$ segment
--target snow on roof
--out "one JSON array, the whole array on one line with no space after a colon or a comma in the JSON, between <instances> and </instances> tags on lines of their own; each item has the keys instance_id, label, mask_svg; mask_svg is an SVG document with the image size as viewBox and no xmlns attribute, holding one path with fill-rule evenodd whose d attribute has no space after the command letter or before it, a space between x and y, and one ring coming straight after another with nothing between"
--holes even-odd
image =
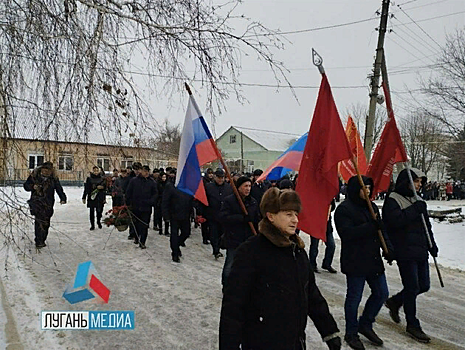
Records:
<instances>
[{"instance_id":1,"label":"snow on roof","mask_svg":"<svg viewBox=\"0 0 465 350\"><path fill-rule=\"evenodd\" d=\"M278 151L282 152L289 148L301 135L279 132L263 130L242 127L232 126L237 130L261 145L265 148L270 151Z\"/></svg>"}]
</instances>

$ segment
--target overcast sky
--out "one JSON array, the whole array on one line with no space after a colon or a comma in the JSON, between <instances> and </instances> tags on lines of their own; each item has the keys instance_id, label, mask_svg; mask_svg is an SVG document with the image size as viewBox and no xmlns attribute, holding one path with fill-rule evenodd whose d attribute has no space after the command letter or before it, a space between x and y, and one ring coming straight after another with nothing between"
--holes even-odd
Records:
<instances>
[{"instance_id":1,"label":"overcast sky","mask_svg":"<svg viewBox=\"0 0 465 350\"><path fill-rule=\"evenodd\" d=\"M288 77L293 85L304 87L318 87L320 82L318 70L312 65L311 48L315 48L323 58L326 71L340 115L343 120L347 110L352 104L369 104L368 76L372 69L378 35L379 17L375 12L381 9L381 0L308 0L304 1L286 0L245 0L236 11L262 23L269 28L278 29L284 32L323 27L373 18L373 20L337 28L318 30L284 36L290 41L277 55L291 72ZM393 103L399 120L403 118L412 100L406 90L419 88L419 79L428 78L432 72L430 65L434 64L439 51L439 45L443 45L447 34L465 27L465 0L402 0L391 3L390 12L396 16L388 21L388 29L393 31L386 35L385 47L391 88L393 92ZM241 104L233 98L226 102L227 111L218 118L213 128L218 137L232 125L300 134L308 131L319 88L296 88L298 103L287 88L244 87L243 92L250 103ZM256 61L254 57L243 57L240 82L276 85L272 72L261 62ZM187 101L186 95L181 106L168 108L161 97L150 101L154 113L160 121L167 117L173 123L183 123ZM205 96L203 91L194 85L196 98L202 110L205 111ZM206 119L212 129L210 116L206 113ZM340 88L349 86L363 86L354 88Z\"/></svg>"}]
</instances>

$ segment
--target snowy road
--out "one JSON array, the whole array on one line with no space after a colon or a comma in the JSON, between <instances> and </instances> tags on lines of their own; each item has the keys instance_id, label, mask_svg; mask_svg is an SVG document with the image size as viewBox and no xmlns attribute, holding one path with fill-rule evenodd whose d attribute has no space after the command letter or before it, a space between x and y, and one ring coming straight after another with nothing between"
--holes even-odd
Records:
<instances>
[{"instance_id":1,"label":"snowy road","mask_svg":"<svg viewBox=\"0 0 465 350\"><path fill-rule=\"evenodd\" d=\"M191 238L186 241L181 265L170 261L169 239L150 230L146 250L142 251L127 239L127 231L122 233L106 228L94 231L88 231L87 209L80 202L81 189L66 189L70 200L67 206L56 206L47 247L37 254L33 245L27 238L19 241L19 246L26 249L27 256L15 254L5 247L1 250L2 263L9 254L7 269L1 275L6 292L6 300L13 311L21 341L25 349L176 349L197 350L218 348L218 328L221 303L221 291L220 278L223 260L215 261L211 255L211 247L202 244L199 230L194 230ZM405 321L399 326L390 321L387 310L383 308L374 327L385 342L383 349L465 349L465 273L458 270L442 268L446 288L440 288L435 270L431 271L432 289L425 295L420 296L418 301L419 317L426 332L434 338L430 345L419 344L404 333ZM39 313L43 310L135 310L136 330L126 331L44 331L40 330ZM88 302L69 305L62 295L66 285L72 282L77 264L90 259L96 267L103 282L111 291L110 304L98 305ZM345 291L345 277L341 274L320 273L317 277L317 283L325 296L340 328L344 327L343 307ZM307 349L326 349L310 320L307 329ZM388 283L391 292L396 293L400 288L400 279L395 265L387 268ZM334 266L339 269L338 248ZM32 223L27 223L28 232L32 232ZM376 348L364 341L367 349ZM348 349L345 343L342 348Z\"/></svg>"}]
</instances>

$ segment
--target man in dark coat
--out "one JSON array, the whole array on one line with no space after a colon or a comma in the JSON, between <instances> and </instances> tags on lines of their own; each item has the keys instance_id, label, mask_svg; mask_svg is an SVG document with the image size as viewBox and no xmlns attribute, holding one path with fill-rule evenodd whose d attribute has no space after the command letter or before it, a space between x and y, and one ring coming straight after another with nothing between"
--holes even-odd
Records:
<instances>
[{"instance_id":1,"label":"man in dark coat","mask_svg":"<svg viewBox=\"0 0 465 350\"><path fill-rule=\"evenodd\" d=\"M60 199L60 204L66 204L67 198L65 194L51 162L45 162L40 166L33 170L33 171L26 181L23 186L26 191L31 192L31 197L28 202L31 214L35 216L35 244L37 248L42 248L46 246L45 242L47 238L50 225L50 221L54 211L53 209L55 201L55 190Z\"/></svg>"},{"instance_id":2,"label":"man in dark coat","mask_svg":"<svg viewBox=\"0 0 465 350\"><path fill-rule=\"evenodd\" d=\"M97 224L100 230L102 227L101 220L104 206L106 199L106 187L107 181L102 175L100 168L98 166L94 166L90 175L87 179L84 187L84 191L82 197L82 201L85 205L87 201L87 206L90 210L89 214L90 220L91 225L90 230L95 230L95 211L97 214Z\"/></svg>"},{"instance_id":3,"label":"man in dark coat","mask_svg":"<svg viewBox=\"0 0 465 350\"><path fill-rule=\"evenodd\" d=\"M200 224L201 225L201 229L203 244L209 244L210 236L209 230L209 226L207 221L205 221ZM214 181L213 179L214 175L213 170L214 169L208 168L205 175L202 178L205 187L208 183L212 183Z\"/></svg>"},{"instance_id":4,"label":"man in dark coat","mask_svg":"<svg viewBox=\"0 0 465 350\"><path fill-rule=\"evenodd\" d=\"M416 302L417 296L429 290L430 284L428 257L428 252L436 258L438 254L438 248L435 242L427 210L426 202L420 199L416 199L413 191L419 191L422 184L426 183L426 177L419 169L410 169L415 188L411 187L407 169L403 169L397 179L394 191L389 194L383 205L383 219L395 250L397 263L403 284L403 290L386 301L386 305L389 309L391 317L396 323L400 323L399 310L403 304L407 322L406 332L420 342L429 342L431 338L424 333L416 316ZM422 214L427 225L428 233L424 229ZM426 234L430 236L432 246L430 249Z\"/></svg>"},{"instance_id":5,"label":"man in dark coat","mask_svg":"<svg viewBox=\"0 0 465 350\"><path fill-rule=\"evenodd\" d=\"M281 190L274 188L267 191L263 197L260 209L263 217L259 225L259 234L250 238L237 249L227 286L224 291L220 321L219 342L220 350L237 350L241 346L241 350L304 350L306 339L305 330L308 316L312 319L318 331L331 350L341 349L341 341L337 334L339 330L329 310L327 303L315 283L314 273L310 268L302 239L295 234L301 205L300 199L297 193L291 190Z\"/></svg>"},{"instance_id":6,"label":"man in dark coat","mask_svg":"<svg viewBox=\"0 0 465 350\"><path fill-rule=\"evenodd\" d=\"M120 175L115 181L112 192L112 206L115 207L123 206L125 203L125 195L124 188L126 188L127 190L128 183L131 179L129 176L127 169L122 169L120 173Z\"/></svg>"},{"instance_id":7,"label":"man in dark coat","mask_svg":"<svg viewBox=\"0 0 465 350\"><path fill-rule=\"evenodd\" d=\"M172 253L172 260L179 263L182 255L180 248L180 246L184 246L184 244L191 231L191 225L190 221L193 205L193 197L190 195L178 189L170 182L168 182L164 190L162 202L162 209L163 217L170 222L171 226L170 245ZM178 234L180 230L181 235Z\"/></svg>"},{"instance_id":8,"label":"man in dark coat","mask_svg":"<svg viewBox=\"0 0 465 350\"><path fill-rule=\"evenodd\" d=\"M147 238L152 208L156 204L157 196L157 187L155 181L150 176L150 168L146 165L144 165L141 170L139 175L131 180L127 189L126 196L127 204L131 207L133 224L135 228L135 232L136 236L133 243L139 244L140 249L146 249L145 243Z\"/></svg>"},{"instance_id":9,"label":"man in dark coat","mask_svg":"<svg viewBox=\"0 0 465 350\"><path fill-rule=\"evenodd\" d=\"M142 166L140 162L136 162L130 167L128 167L129 175L129 181L125 182L123 189L123 191L126 195L127 189L131 180L139 175L141 170ZM129 231L128 240L133 240L136 242L139 240L136 240L135 225L134 226L135 221L131 213L131 218L132 218L131 222L129 226Z\"/></svg>"},{"instance_id":10,"label":"man in dark coat","mask_svg":"<svg viewBox=\"0 0 465 350\"><path fill-rule=\"evenodd\" d=\"M166 236L170 235L169 230L169 219L167 218L163 219L162 202L164 191L168 182L167 178L167 174L161 172L157 182L157 186L158 194L154 222L154 230L158 230L159 234L163 236L163 220L165 224L164 226L165 228L164 233Z\"/></svg>"},{"instance_id":11,"label":"man in dark coat","mask_svg":"<svg viewBox=\"0 0 465 350\"><path fill-rule=\"evenodd\" d=\"M333 233L332 221L331 216L331 212L335 210L335 199L333 199L331 203L328 215L325 246L326 245L325 251L325 255L322 264L322 268L326 270L331 273L337 273L337 271L332 267L332 263L336 247L334 238ZM311 237L311 243L309 253L310 264L314 271L314 272L319 273L317 266L316 260L318 255L318 248L320 240L314 237Z\"/></svg>"},{"instance_id":12,"label":"man in dark coat","mask_svg":"<svg viewBox=\"0 0 465 350\"><path fill-rule=\"evenodd\" d=\"M253 184L251 190L251 194L256 200L259 206L263 195L264 195L267 189L271 187L271 185L266 181L261 182L257 182L257 180L263 173L264 172L260 169L256 169L253 173Z\"/></svg>"},{"instance_id":13,"label":"man in dark coat","mask_svg":"<svg viewBox=\"0 0 465 350\"><path fill-rule=\"evenodd\" d=\"M258 204L254 198L250 196L250 192L252 183L250 178L243 176L238 179L236 184L237 188L248 214L244 215L235 193L227 196L224 201L220 214L221 221L223 226L226 249L226 257L222 274L222 284L224 289L226 285L228 277L230 273L235 253L238 246L247 240L247 238L253 235L249 222L255 226L255 230L258 231L259 213Z\"/></svg>"},{"instance_id":14,"label":"man in dark coat","mask_svg":"<svg viewBox=\"0 0 465 350\"><path fill-rule=\"evenodd\" d=\"M210 237L214 255L216 259L224 256L220 251L219 240L223 232L220 217L220 211L225 198L229 195L233 193L231 186L225 182L225 171L219 168L215 172L214 181L206 185L206 194L209 205L203 208L204 215L207 220L209 225Z\"/></svg>"},{"instance_id":15,"label":"man in dark coat","mask_svg":"<svg viewBox=\"0 0 465 350\"><path fill-rule=\"evenodd\" d=\"M383 304L389 295L383 263L380 253L381 245L377 230L381 229L389 252L387 259L392 262L393 250L379 217L379 210L375 203L370 202L378 219L374 220L371 215L364 195L370 197L373 184L372 178L362 177L367 190L365 195L356 175L348 181L346 199L337 208L335 214L335 222L337 231L341 239L341 271L346 275L347 283L346 299L344 307L346 323L345 340L352 349L361 350L365 348L359 337L358 332L363 335L376 345L380 346L384 343L373 330L373 323ZM362 316L358 320L358 310L362 297L365 284L367 282L371 290L371 294L365 305Z\"/></svg>"}]
</instances>

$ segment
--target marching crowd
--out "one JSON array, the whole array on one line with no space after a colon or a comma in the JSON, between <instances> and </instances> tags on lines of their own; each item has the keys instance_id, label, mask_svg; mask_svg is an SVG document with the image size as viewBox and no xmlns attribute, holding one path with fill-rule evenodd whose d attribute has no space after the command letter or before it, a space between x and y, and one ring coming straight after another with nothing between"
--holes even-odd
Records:
<instances>
[{"instance_id":1,"label":"marching crowd","mask_svg":"<svg viewBox=\"0 0 465 350\"><path fill-rule=\"evenodd\" d=\"M203 244L211 244L213 257L220 260L223 256L221 249L227 250L222 273L223 298L220 322L220 349L305 349L305 326L309 315L329 349L341 349L338 327L315 281L315 274L320 271L317 266L318 240L312 238L308 256L297 228L301 204L299 196L294 190L297 178L291 181L288 177L272 182L256 182L263 172L257 169L251 174L231 174L241 200L236 197L223 169L207 169L203 179L208 207L175 187L176 168L150 170L148 166L135 162L130 168L113 171L113 176L107 177L100 167L95 166L85 183L82 201L89 208L90 230L102 227L103 208L108 194L112 194L112 207L128 206L130 210L129 238L144 250L153 212L153 228L161 235L170 235L171 259L178 264L182 255L181 250L190 234L192 217L201 228ZM429 342L430 338L424 333L416 316L416 297L430 288L428 253L436 258L438 250L429 221L426 202L414 196L426 183L426 176L416 169L411 169L414 187L410 185L407 169L400 173L393 189L386 197L381 214L375 202L369 202L376 214L376 219L371 215L366 199L371 197L373 180L363 176L363 188L356 176L347 182L345 200L336 207L335 202L320 204L328 206L328 219L325 256L321 268L331 273L337 273L332 264L335 248L331 216L333 211L336 229L341 241L341 272L346 275L347 287L344 309L345 317L345 340L352 349L364 349L359 333L378 346L384 344L372 328L376 317L384 303L394 322L400 323L400 310L403 306L407 322L406 332L420 342ZM37 249L45 246L53 210L55 192L59 195L61 205L66 203L66 196L50 162L46 162L32 172L24 185L25 190L31 192L29 203L31 214L35 216L35 241ZM384 268L383 258L390 264L396 260L404 289L390 297ZM359 318L358 311L365 283L370 287L371 293ZM387 250L381 254L381 240L386 242ZM428 233L424 231L422 218L426 220ZM430 247L426 234L433 243Z\"/></svg>"}]
</instances>

